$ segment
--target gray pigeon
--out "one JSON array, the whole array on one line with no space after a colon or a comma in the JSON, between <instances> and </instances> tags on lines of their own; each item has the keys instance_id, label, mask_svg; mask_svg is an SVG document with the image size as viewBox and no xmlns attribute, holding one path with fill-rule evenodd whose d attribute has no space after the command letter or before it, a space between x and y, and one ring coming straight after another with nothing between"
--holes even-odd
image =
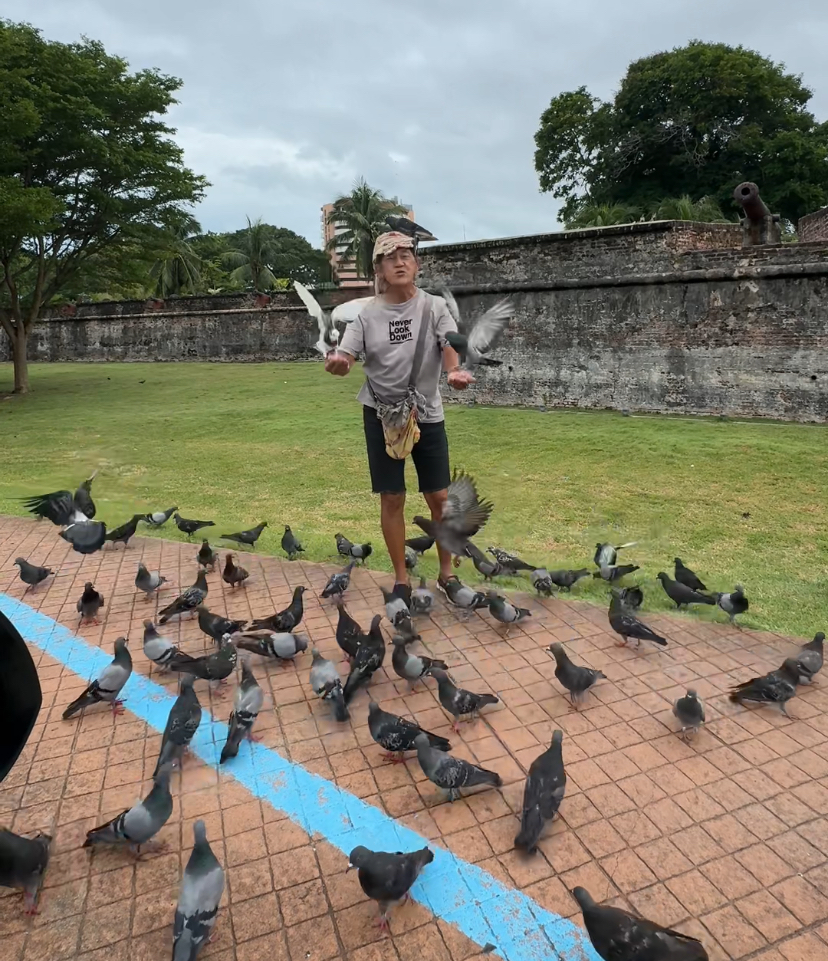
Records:
<instances>
[{"instance_id":1,"label":"gray pigeon","mask_svg":"<svg viewBox=\"0 0 828 961\"><path fill-rule=\"evenodd\" d=\"M196 609L198 616L199 629L219 645L222 637L227 634L234 634L243 630L247 624L247 620L233 620L212 612L203 605L199 605Z\"/></svg>"},{"instance_id":2,"label":"gray pigeon","mask_svg":"<svg viewBox=\"0 0 828 961\"><path fill-rule=\"evenodd\" d=\"M824 632L817 632L812 641L805 644L795 658L799 673L799 684L811 683L815 675L823 668L823 648L825 636Z\"/></svg>"},{"instance_id":3,"label":"gray pigeon","mask_svg":"<svg viewBox=\"0 0 828 961\"><path fill-rule=\"evenodd\" d=\"M389 930L388 915L391 906L396 902L408 900L409 891L425 866L434 860L433 852L427 847L410 853L398 853L376 852L360 845L352 850L349 856L349 870L356 867L360 884L367 897L378 902L380 913L377 925L382 930Z\"/></svg>"},{"instance_id":4,"label":"gray pigeon","mask_svg":"<svg viewBox=\"0 0 828 961\"><path fill-rule=\"evenodd\" d=\"M705 721L705 713L703 704L694 689L688 689L686 695L677 699L673 707L673 714L681 722L681 737L686 740L688 731L693 734L697 733L700 727Z\"/></svg>"},{"instance_id":5,"label":"gray pigeon","mask_svg":"<svg viewBox=\"0 0 828 961\"><path fill-rule=\"evenodd\" d=\"M438 681L438 694L440 702L446 711L454 717L453 728L456 734L459 730L459 721L461 717L468 717L471 721L476 717L480 709L485 706L499 703L499 698L489 693L478 694L462 689L457 688L443 669L433 668L429 673Z\"/></svg>"},{"instance_id":6,"label":"gray pigeon","mask_svg":"<svg viewBox=\"0 0 828 961\"><path fill-rule=\"evenodd\" d=\"M6 829L0 828L0 886L24 890L25 914L37 914L37 900L49 860L51 837L42 833L31 839L17 835Z\"/></svg>"},{"instance_id":7,"label":"gray pigeon","mask_svg":"<svg viewBox=\"0 0 828 961\"><path fill-rule=\"evenodd\" d=\"M295 587L291 602L287 608L283 610L262 618L256 618L251 622L250 631L265 629L275 632L293 632L302 621L304 612L303 595L306 589L302 585Z\"/></svg>"},{"instance_id":8,"label":"gray pigeon","mask_svg":"<svg viewBox=\"0 0 828 961\"><path fill-rule=\"evenodd\" d=\"M430 613L433 608L435 599L433 594L427 587L427 583L425 578L421 577L419 587L413 589L411 595L411 613L414 615L426 615Z\"/></svg>"},{"instance_id":9,"label":"gray pigeon","mask_svg":"<svg viewBox=\"0 0 828 961\"><path fill-rule=\"evenodd\" d=\"M298 554L305 551L305 549L296 537L289 526L286 525L281 540L281 547L288 557L289 560L294 560Z\"/></svg>"},{"instance_id":10,"label":"gray pigeon","mask_svg":"<svg viewBox=\"0 0 828 961\"><path fill-rule=\"evenodd\" d=\"M201 706L193 687L194 679L193 675L186 675L181 679L180 692L170 711L163 735L159 756L153 776L164 766L175 761L181 762L183 755L200 724L202 713Z\"/></svg>"},{"instance_id":11,"label":"gray pigeon","mask_svg":"<svg viewBox=\"0 0 828 961\"><path fill-rule=\"evenodd\" d=\"M176 672L188 674L209 682L218 681L219 688L226 684L226 678L230 676L235 669L237 661L237 651L230 635L226 633L219 641L219 650L207 655L194 658L184 653L180 652L169 660L168 665L169 669ZM218 696L223 697L222 693L218 692Z\"/></svg>"},{"instance_id":12,"label":"gray pigeon","mask_svg":"<svg viewBox=\"0 0 828 961\"><path fill-rule=\"evenodd\" d=\"M416 681L421 679L433 669L447 670L445 661L433 659L429 657L414 655L407 650L405 639L399 635L395 635L392 640L393 644L392 665L396 674L407 681L410 688Z\"/></svg>"},{"instance_id":13,"label":"gray pigeon","mask_svg":"<svg viewBox=\"0 0 828 961\"><path fill-rule=\"evenodd\" d=\"M497 560L491 560L470 540L466 547L465 555L471 558L476 570L488 580L503 573Z\"/></svg>"},{"instance_id":14,"label":"gray pigeon","mask_svg":"<svg viewBox=\"0 0 828 961\"><path fill-rule=\"evenodd\" d=\"M55 572L51 568L41 567L31 564L22 557L17 557L14 563L19 569L19 575L22 582L28 585L24 595L34 588Z\"/></svg>"},{"instance_id":15,"label":"gray pigeon","mask_svg":"<svg viewBox=\"0 0 828 961\"><path fill-rule=\"evenodd\" d=\"M716 605L716 600L712 597L692 589L685 584L676 580L672 580L666 572L660 572L657 576L666 594L676 605L677 609L693 604L699 604Z\"/></svg>"},{"instance_id":16,"label":"gray pigeon","mask_svg":"<svg viewBox=\"0 0 828 961\"><path fill-rule=\"evenodd\" d=\"M589 668L574 664L560 643L555 642L548 648L555 658L556 662L555 676L559 681L570 693L570 699L573 707L577 710L579 704L583 702L586 694L599 679L605 679L606 675L599 670Z\"/></svg>"},{"instance_id":17,"label":"gray pigeon","mask_svg":"<svg viewBox=\"0 0 828 961\"><path fill-rule=\"evenodd\" d=\"M736 585L733 592L727 593L718 592L714 594L715 602L724 612L728 614L730 623L735 625L735 617L744 613L749 609L749 602L744 593L744 588L740 585Z\"/></svg>"},{"instance_id":18,"label":"gray pigeon","mask_svg":"<svg viewBox=\"0 0 828 961\"><path fill-rule=\"evenodd\" d=\"M204 569L200 569L194 584L181 593L177 598L159 612L159 623L164 624L174 616L189 612L194 612L199 605L203 604L209 590Z\"/></svg>"},{"instance_id":19,"label":"gray pigeon","mask_svg":"<svg viewBox=\"0 0 828 961\"><path fill-rule=\"evenodd\" d=\"M659 635L630 612L621 599L620 591L613 590L611 597L608 618L612 629L621 636L623 645L627 643L628 638L634 638L638 647L641 640L646 640L664 647L667 647L667 640Z\"/></svg>"},{"instance_id":20,"label":"gray pigeon","mask_svg":"<svg viewBox=\"0 0 828 961\"><path fill-rule=\"evenodd\" d=\"M139 562L138 569L135 579L135 587L145 594L145 600L150 600L152 594L160 590L161 586L168 580L158 572L150 572L144 564Z\"/></svg>"},{"instance_id":21,"label":"gray pigeon","mask_svg":"<svg viewBox=\"0 0 828 961\"><path fill-rule=\"evenodd\" d=\"M425 734L431 746L438 750L446 752L450 750L450 742L441 736L425 731L413 721L382 710L372 699L369 703L368 728L373 740L386 750L385 760L394 763L404 763L404 752L415 749L415 739L421 734Z\"/></svg>"},{"instance_id":22,"label":"gray pigeon","mask_svg":"<svg viewBox=\"0 0 828 961\"><path fill-rule=\"evenodd\" d=\"M411 613L408 605L396 590L389 591L381 587L382 594L385 602L386 617L391 624L397 626L400 620L406 617L410 618Z\"/></svg>"},{"instance_id":23,"label":"gray pigeon","mask_svg":"<svg viewBox=\"0 0 828 961\"><path fill-rule=\"evenodd\" d=\"M521 816L521 827L514 840L515 846L530 854L534 853L545 822L553 819L561 804L565 793L566 777L562 755L562 742L563 734L561 730L554 730L550 747L532 762L525 785Z\"/></svg>"},{"instance_id":24,"label":"gray pigeon","mask_svg":"<svg viewBox=\"0 0 828 961\"><path fill-rule=\"evenodd\" d=\"M85 621L91 621L95 624L99 624L97 615L99 611L104 605L105 601L104 596L95 589L92 582L86 582L83 593L77 603L76 608L80 616L79 621L79 625Z\"/></svg>"},{"instance_id":25,"label":"gray pigeon","mask_svg":"<svg viewBox=\"0 0 828 961\"><path fill-rule=\"evenodd\" d=\"M464 556L470 537L474 536L487 522L493 509L493 503L480 499L473 478L463 472L455 473L447 491L447 497L440 522L417 515L412 520L428 535L435 538L439 546L453 555L460 557Z\"/></svg>"},{"instance_id":26,"label":"gray pigeon","mask_svg":"<svg viewBox=\"0 0 828 961\"><path fill-rule=\"evenodd\" d=\"M548 572L551 581L563 591L570 592L572 587L582 578L589 576L590 572L587 568L575 570L570 569L562 570L554 570Z\"/></svg>"},{"instance_id":27,"label":"gray pigeon","mask_svg":"<svg viewBox=\"0 0 828 961\"><path fill-rule=\"evenodd\" d=\"M158 511L146 514L143 518L148 525L155 528L161 528L178 509L177 505L165 511Z\"/></svg>"},{"instance_id":28,"label":"gray pigeon","mask_svg":"<svg viewBox=\"0 0 828 961\"><path fill-rule=\"evenodd\" d=\"M85 555L93 554L101 548L105 542L107 529L105 523L96 521L83 521L72 524L59 532L59 536L72 546L74 551Z\"/></svg>"},{"instance_id":29,"label":"gray pigeon","mask_svg":"<svg viewBox=\"0 0 828 961\"><path fill-rule=\"evenodd\" d=\"M411 616L403 616L398 619L395 629L395 636L401 637L405 644L409 644L417 640L421 640L421 636L414 628Z\"/></svg>"},{"instance_id":30,"label":"gray pigeon","mask_svg":"<svg viewBox=\"0 0 828 961\"><path fill-rule=\"evenodd\" d=\"M62 719L68 719L91 705L104 702L110 704L113 714L124 714L123 701L117 697L131 675L133 666L126 637L119 637L114 644L114 656L112 662L104 668L98 678L92 681L83 693L64 710Z\"/></svg>"},{"instance_id":31,"label":"gray pigeon","mask_svg":"<svg viewBox=\"0 0 828 961\"><path fill-rule=\"evenodd\" d=\"M421 733L414 740L421 769L428 779L437 786L448 791L449 801L453 801L459 794L460 788L482 785L501 786L502 780L499 774L480 767L436 749L430 745L427 733Z\"/></svg>"},{"instance_id":32,"label":"gray pigeon","mask_svg":"<svg viewBox=\"0 0 828 961\"><path fill-rule=\"evenodd\" d=\"M337 549L337 553L342 556L364 562L374 552L370 542L359 544L355 544L345 537L340 533L336 533L335 538Z\"/></svg>"},{"instance_id":33,"label":"gray pigeon","mask_svg":"<svg viewBox=\"0 0 828 961\"><path fill-rule=\"evenodd\" d=\"M554 583L548 570L542 568L530 572L530 580L532 585L539 595L551 596L554 590Z\"/></svg>"},{"instance_id":34,"label":"gray pigeon","mask_svg":"<svg viewBox=\"0 0 828 961\"><path fill-rule=\"evenodd\" d=\"M494 619L503 624L507 627L507 633L512 624L517 623L526 618L531 616L531 612L527 609L520 608L513 605L493 591L488 591L487 596L489 609Z\"/></svg>"},{"instance_id":35,"label":"gray pigeon","mask_svg":"<svg viewBox=\"0 0 828 961\"><path fill-rule=\"evenodd\" d=\"M196 556L196 560L199 566L207 568L208 566L213 572L219 557L218 552L210 545L208 539L203 539L202 544Z\"/></svg>"},{"instance_id":36,"label":"gray pigeon","mask_svg":"<svg viewBox=\"0 0 828 961\"><path fill-rule=\"evenodd\" d=\"M253 547L263 531L268 526L268 522L262 522L253 528L247 530L226 535L220 535L220 539L231 540L244 546Z\"/></svg>"},{"instance_id":37,"label":"gray pigeon","mask_svg":"<svg viewBox=\"0 0 828 961\"><path fill-rule=\"evenodd\" d=\"M476 591L462 583L455 575L443 581L438 581L438 586L445 594L449 602L453 605L468 612L488 607L488 599L484 593Z\"/></svg>"},{"instance_id":38,"label":"gray pigeon","mask_svg":"<svg viewBox=\"0 0 828 961\"><path fill-rule=\"evenodd\" d=\"M266 629L249 630L233 635L234 643L241 649L246 650L264 657L284 661L293 660L297 654L307 650L308 642L303 635L287 632L276 632Z\"/></svg>"},{"instance_id":39,"label":"gray pigeon","mask_svg":"<svg viewBox=\"0 0 828 961\"><path fill-rule=\"evenodd\" d=\"M799 678L799 667L795 658L788 658L783 663L780 668L763 676L751 679L738 685L731 690L728 698L735 703L741 703L745 701L751 701L759 703L776 704L780 707L781 712L787 716L786 703L795 696L796 688Z\"/></svg>"},{"instance_id":40,"label":"gray pigeon","mask_svg":"<svg viewBox=\"0 0 828 961\"><path fill-rule=\"evenodd\" d=\"M340 596L346 592L349 586L351 572L357 562L352 560L343 570L332 575L321 593L322 598L326 598Z\"/></svg>"},{"instance_id":41,"label":"gray pigeon","mask_svg":"<svg viewBox=\"0 0 828 961\"><path fill-rule=\"evenodd\" d=\"M490 554L496 559L501 573L509 575L515 575L522 571L526 571L530 572L537 569L536 565L531 564L508 552L500 548L494 547L489 547L486 552Z\"/></svg>"},{"instance_id":42,"label":"gray pigeon","mask_svg":"<svg viewBox=\"0 0 828 961\"><path fill-rule=\"evenodd\" d=\"M236 757L242 740L246 737L253 741L252 728L264 702L264 695L249 666L246 659L242 659L242 676L235 692L234 705L228 724L228 736L220 756L220 763L224 763L229 758Z\"/></svg>"},{"instance_id":43,"label":"gray pigeon","mask_svg":"<svg viewBox=\"0 0 828 961\"><path fill-rule=\"evenodd\" d=\"M617 551L634 546L636 546L637 542L629 542L621 545L615 546L609 543L597 543L593 560L597 568L610 567L615 566L617 561Z\"/></svg>"},{"instance_id":44,"label":"gray pigeon","mask_svg":"<svg viewBox=\"0 0 828 961\"><path fill-rule=\"evenodd\" d=\"M404 560L406 569L412 571L415 569L418 563L419 556L416 551L412 548L405 546L404 553Z\"/></svg>"},{"instance_id":45,"label":"gray pigeon","mask_svg":"<svg viewBox=\"0 0 828 961\"><path fill-rule=\"evenodd\" d=\"M194 846L183 875L174 920L174 936L172 961L195 961L203 946L211 940L211 932L215 922L225 883L225 875L207 840L205 822L199 819L194 826Z\"/></svg>"},{"instance_id":46,"label":"gray pigeon","mask_svg":"<svg viewBox=\"0 0 828 961\"><path fill-rule=\"evenodd\" d=\"M487 355L496 345L514 314L514 307L508 299L501 300L475 319L467 334L462 332L464 325L455 299L448 289L444 288L440 292L457 326L457 331L450 331L445 335L448 343L458 354L462 366L469 370L478 365L485 366L500 366L502 361L491 359Z\"/></svg>"},{"instance_id":47,"label":"gray pigeon","mask_svg":"<svg viewBox=\"0 0 828 961\"><path fill-rule=\"evenodd\" d=\"M140 847L152 839L161 829L170 817L173 809L173 801L169 788L171 765L166 764L155 774L153 786L146 798L135 803L131 808L124 811L108 822L88 832L83 847L91 847L98 844L129 844L136 855L140 853Z\"/></svg>"},{"instance_id":48,"label":"gray pigeon","mask_svg":"<svg viewBox=\"0 0 828 961\"><path fill-rule=\"evenodd\" d=\"M599 956L606 961L709 961L708 954L700 941L686 934L664 927L615 907L597 905L584 887L577 887L571 892L581 908L585 926L591 942Z\"/></svg>"},{"instance_id":49,"label":"gray pigeon","mask_svg":"<svg viewBox=\"0 0 828 961\"><path fill-rule=\"evenodd\" d=\"M339 722L347 721L349 717L348 707L345 702L341 678L335 664L321 655L317 648L311 650L313 658L309 676L312 689L321 699L331 703L335 720Z\"/></svg>"},{"instance_id":50,"label":"gray pigeon","mask_svg":"<svg viewBox=\"0 0 828 961\"><path fill-rule=\"evenodd\" d=\"M618 581L640 569L638 565L621 565L617 566L603 566L597 571L593 573L593 578L598 579L602 579L610 583L614 583Z\"/></svg>"},{"instance_id":51,"label":"gray pigeon","mask_svg":"<svg viewBox=\"0 0 828 961\"><path fill-rule=\"evenodd\" d=\"M178 648L166 637L160 634L151 620L144 620L143 650L146 657L164 670L167 670L168 662L180 653Z\"/></svg>"}]
</instances>

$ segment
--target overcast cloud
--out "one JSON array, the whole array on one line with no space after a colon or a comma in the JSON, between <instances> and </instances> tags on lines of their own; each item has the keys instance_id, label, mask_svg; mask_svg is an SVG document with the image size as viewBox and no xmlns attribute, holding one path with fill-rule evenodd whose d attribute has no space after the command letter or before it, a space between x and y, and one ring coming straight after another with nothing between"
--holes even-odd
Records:
<instances>
[{"instance_id":1,"label":"overcast cloud","mask_svg":"<svg viewBox=\"0 0 828 961\"><path fill-rule=\"evenodd\" d=\"M811 106L820 121L828 118L828 4L823 0L625 0L441 0L346 0L300 0L291 4L263 0L70 0L5 0L3 17L32 22L50 39L71 41L86 33L138 68L155 66L184 80L171 120L190 166L212 182L206 198L195 212L206 231L243 227L246 215L292 229L320 246L320 206L346 191L360 173L373 186L414 206L417 219L445 242L558 230L556 201L539 193L533 163L534 137L540 114L555 94L584 85L596 96L611 97L630 60L697 39L747 45L801 73L814 94Z\"/></svg>"}]
</instances>

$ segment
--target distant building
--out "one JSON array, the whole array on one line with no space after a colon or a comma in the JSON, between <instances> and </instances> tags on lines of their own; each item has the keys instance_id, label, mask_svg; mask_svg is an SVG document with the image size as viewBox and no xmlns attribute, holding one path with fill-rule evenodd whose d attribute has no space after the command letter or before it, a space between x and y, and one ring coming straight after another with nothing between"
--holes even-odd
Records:
<instances>
[{"instance_id":1,"label":"distant building","mask_svg":"<svg viewBox=\"0 0 828 961\"><path fill-rule=\"evenodd\" d=\"M358 275L355 265L352 260L347 259L343 256L344 246L328 250L328 245L334 237L344 232L344 228L328 222L329 215L334 209L334 204L325 204L321 210L323 248L329 255L334 279L340 287L365 287L367 279ZM401 204L406 208L408 220L414 220L414 211L409 205Z\"/></svg>"}]
</instances>

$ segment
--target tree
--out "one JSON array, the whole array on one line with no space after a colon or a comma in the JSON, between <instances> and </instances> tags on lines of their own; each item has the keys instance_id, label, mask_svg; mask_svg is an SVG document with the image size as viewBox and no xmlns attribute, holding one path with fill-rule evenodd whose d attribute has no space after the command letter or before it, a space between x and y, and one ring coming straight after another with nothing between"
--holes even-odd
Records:
<instances>
[{"instance_id":1,"label":"tree","mask_svg":"<svg viewBox=\"0 0 828 961\"><path fill-rule=\"evenodd\" d=\"M224 244L225 251L238 251L248 258L248 248L252 241L251 232L256 231L255 243L263 249L259 253L274 279L289 281L298 280L303 283L312 285L328 278L330 273L329 261L325 253L311 245L305 238L286 228L264 224L257 220L253 225L248 218L248 228L228 234L212 235ZM227 263L237 266L246 264L248 260L241 260L234 256L227 259Z\"/></svg>"},{"instance_id":2,"label":"tree","mask_svg":"<svg viewBox=\"0 0 828 961\"><path fill-rule=\"evenodd\" d=\"M334 202L333 209L328 216L328 223L343 229L328 243L328 250L338 250L342 259L354 262L358 275L368 278L373 276L372 250L379 234L388 230L385 219L388 215L405 215L408 211L395 199L388 199L380 191L372 189L361 176L356 181L350 194L342 196Z\"/></svg>"},{"instance_id":3,"label":"tree","mask_svg":"<svg viewBox=\"0 0 828 961\"><path fill-rule=\"evenodd\" d=\"M252 223L248 217L248 228L241 233L237 246L231 248L222 255L222 263L229 268L233 268L229 278L235 282L249 284L257 291L271 289L276 285L277 278L268 265L273 263L277 253L269 225L265 224L259 219Z\"/></svg>"},{"instance_id":4,"label":"tree","mask_svg":"<svg viewBox=\"0 0 828 961\"><path fill-rule=\"evenodd\" d=\"M153 231L173 226L179 221L184 206L199 201L208 183L183 165L182 150L168 137L173 131L159 119L166 113L181 82L152 69L129 73L126 61L106 54L101 44L87 39L75 44L48 42L31 26L0 21L0 87L3 91L3 108L0 112L0 323L12 342L15 392L28 391L27 339L42 307L69 285L92 257L112 256Z\"/></svg>"},{"instance_id":5,"label":"tree","mask_svg":"<svg viewBox=\"0 0 828 961\"><path fill-rule=\"evenodd\" d=\"M577 211L571 220L567 221L566 225L568 229L588 228L631 223L640 219L640 213L637 209L622 205L584 203Z\"/></svg>"},{"instance_id":6,"label":"tree","mask_svg":"<svg viewBox=\"0 0 828 961\"><path fill-rule=\"evenodd\" d=\"M680 220L707 223L732 222L737 218L730 218L725 217L717 201L710 197L703 197L697 201L693 201L690 196L686 194L676 198L666 198L659 204L654 213L655 218L663 220Z\"/></svg>"},{"instance_id":7,"label":"tree","mask_svg":"<svg viewBox=\"0 0 828 961\"><path fill-rule=\"evenodd\" d=\"M693 202L709 196L725 211L736 211L731 192L743 180L756 182L771 209L792 221L828 202L828 123L818 123L806 107L812 95L797 76L785 72L784 67L744 47L694 41L688 45L632 62L613 101L603 104L582 87L555 97L543 114L536 138L535 164L541 189L564 201L559 219L572 220L581 204L624 204L653 212L664 198L688 196Z\"/></svg>"},{"instance_id":8,"label":"tree","mask_svg":"<svg viewBox=\"0 0 828 961\"><path fill-rule=\"evenodd\" d=\"M188 293L197 293L200 284L203 262L192 246L193 237L201 233L200 224L190 215L186 214L181 217L180 222L168 229L161 239L161 249L149 272L153 283L155 295L161 298Z\"/></svg>"}]
</instances>

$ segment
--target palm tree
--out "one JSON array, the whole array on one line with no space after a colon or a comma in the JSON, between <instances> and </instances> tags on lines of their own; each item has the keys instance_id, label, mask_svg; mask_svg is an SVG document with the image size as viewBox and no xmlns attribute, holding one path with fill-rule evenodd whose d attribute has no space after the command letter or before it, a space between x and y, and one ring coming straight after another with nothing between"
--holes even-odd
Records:
<instances>
[{"instance_id":1,"label":"palm tree","mask_svg":"<svg viewBox=\"0 0 828 961\"><path fill-rule=\"evenodd\" d=\"M277 249L272 237L272 228L258 219L254 223L247 217L248 226L239 249L227 250L221 257L223 265L232 269L230 276L232 281L251 284L255 290L267 290L275 286L277 279L268 265L273 263L277 256Z\"/></svg>"},{"instance_id":2,"label":"palm tree","mask_svg":"<svg viewBox=\"0 0 828 961\"><path fill-rule=\"evenodd\" d=\"M575 216L565 224L568 229L590 228L631 223L638 219L640 213L637 209L621 204L598 204L589 202L580 207Z\"/></svg>"},{"instance_id":3,"label":"palm tree","mask_svg":"<svg viewBox=\"0 0 828 961\"><path fill-rule=\"evenodd\" d=\"M728 222L718 203L713 197L705 196L694 202L691 197L686 194L677 198L665 198L658 206L655 212L656 219L667 220L679 220L711 223Z\"/></svg>"},{"instance_id":4,"label":"palm tree","mask_svg":"<svg viewBox=\"0 0 828 961\"><path fill-rule=\"evenodd\" d=\"M191 215L183 215L178 223L166 231L161 242L159 256L150 269L150 276L153 282L155 296L163 298L189 292L195 292L200 280L202 261L191 245L191 239L201 233L201 226Z\"/></svg>"},{"instance_id":5,"label":"palm tree","mask_svg":"<svg viewBox=\"0 0 828 961\"><path fill-rule=\"evenodd\" d=\"M335 201L326 221L341 229L328 244L328 250L337 250L342 260L353 261L359 275L370 279L373 275L372 253L377 237L388 229L384 219L389 215L406 215L408 211L395 199L388 199L380 191L372 189L361 176L356 180L350 194L342 196Z\"/></svg>"}]
</instances>

